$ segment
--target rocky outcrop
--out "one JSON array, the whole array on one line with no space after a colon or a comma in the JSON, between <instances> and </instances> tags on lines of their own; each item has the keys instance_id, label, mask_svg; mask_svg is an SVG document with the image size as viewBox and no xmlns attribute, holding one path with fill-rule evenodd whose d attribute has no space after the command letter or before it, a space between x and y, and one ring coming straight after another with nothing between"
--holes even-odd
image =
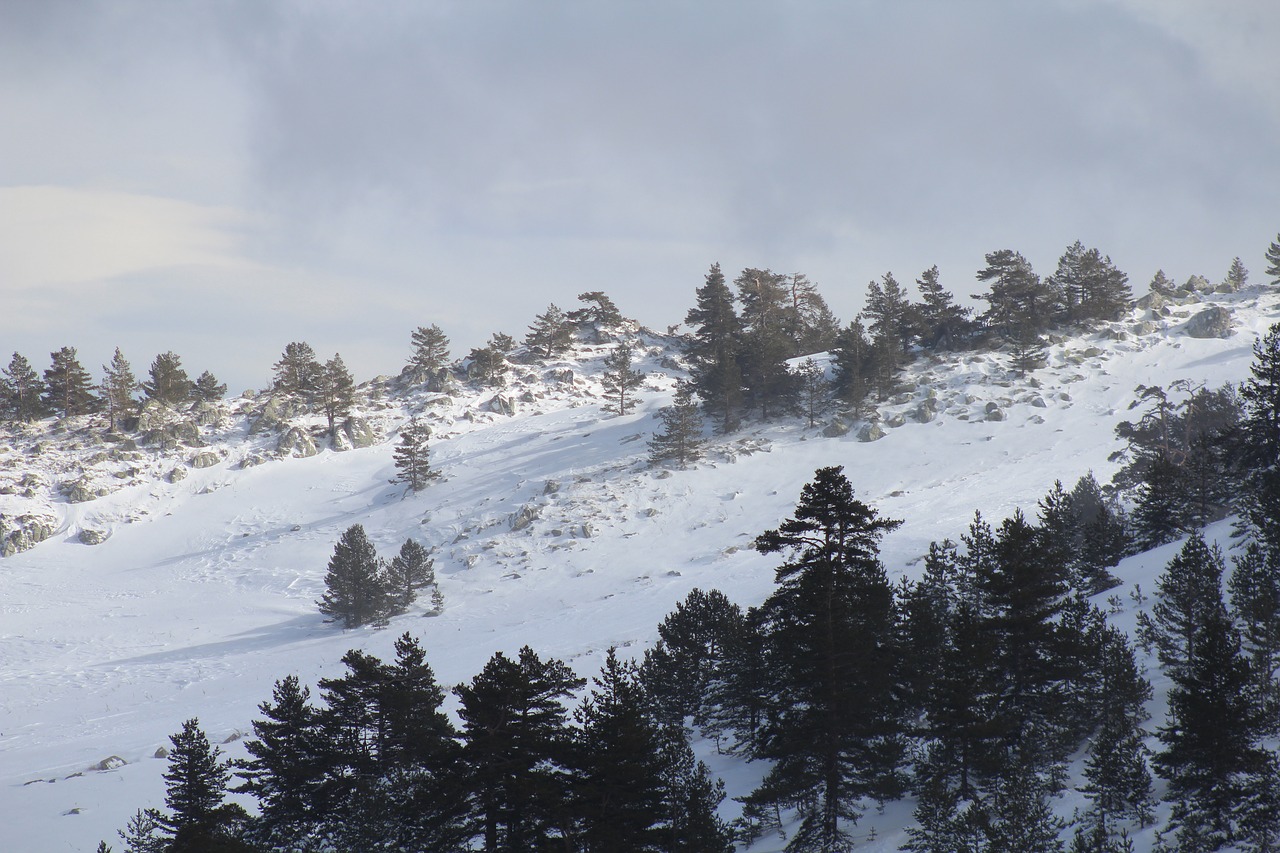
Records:
<instances>
[{"instance_id":1,"label":"rocky outcrop","mask_svg":"<svg viewBox=\"0 0 1280 853\"><path fill-rule=\"evenodd\" d=\"M107 531L86 528L81 530L78 535L79 541L83 544L93 546L106 541L111 534Z\"/></svg>"},{"instance_id":2,"label":"rocky outcrop","mask_svg":"<svg viewBox=\"0 0 1280 853\"><path fill-rule=\"evenodd\" d=\"M1198 313L1187 322L1185 330L1190 337L1203 339L1231 337L1232 331L1232 313L1229 309L1219 306L1211 306Z\"/></svg>"},{"instance_id":3,"label":"rocky outcrop","mask_svg":"<svg viewBox=\"0 0 1280 853\"><path fill-rule=\"evenodd\" d=\"M291 427L283 434L277 444L277 452L281 455L302 458L316 455L318 449L314 439L308 431L300 427Z\"/></svg>"},{"instance_id":4,"label":"rocky outcrop","mask_svg":"<svg viewBox=\"0 0 1280 853\"><path fill-rule=\"evenodd\" d=\"M27 550L52 536L56 530L57 520L55 516L34 513L12 516L0 515L0 557L6 557Z\"/></svg>"},{"instance_id":5,"label":"rocky outcrop","mask_svg":"<svg viewBox=\"0 0 1280 853\"><path fill-rule=\"evenodd\" d=\"M189 463L193 468L200 469L211 467L221 462L221 456L217 453L213 451L201 451L191 458Z\"/></svg>"},{"instance_id":6,"label":"rocky outcrop","mask_svg":"<svg viewBox=\"0 0 1280 853\"><path fill-rule=\"evenodd\" d=\"M375 445L379 440L379 435L369 422L365 419L360 417L349 417L343 424L341 429L351 448L365 448Z\"/></svg>"},{"instance_id":7,"label":"rocky outcrop","mask_svg":"<svg viewBox=\"0 0 1280 853\"><path fill-rule=\"evenodd\" d=\"M858 436L859 441L866 442L872 442L883 438L886 434L882 427L877 423L871 423L864 427L860 432Z\"/></svg>"},{"instance_id":8,"label":"rocky outcrop","mask_svg":"<svg viewBox=\"0 0 1280 853\"><path fill-rule=\"evenodd\" d=\"M81 477L76 480L62 484L61 490L70 503L84 503L106 495L110 493L110 489L103 486L93 484L87 477Z\"/></svg>"}]
</instances>

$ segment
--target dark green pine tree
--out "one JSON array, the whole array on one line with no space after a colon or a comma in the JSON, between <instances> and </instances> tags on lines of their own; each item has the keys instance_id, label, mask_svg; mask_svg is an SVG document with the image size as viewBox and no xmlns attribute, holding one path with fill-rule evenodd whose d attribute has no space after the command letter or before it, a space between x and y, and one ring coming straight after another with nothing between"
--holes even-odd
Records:
<instances>
[{"instance_id":1,"label":"dark green pine tree","mask_svg":"<svg viewBox=\"0 0 1280 853\"><path fill-rule=\"evenodd\" d=\"M196 399L206 402L215 402L224 398L228 389L226 383L220 383L214 374L205 369L194 383L194 395Z\"/></svg>"},{"instance_id":2,"label":"dark green pine tree","mask_svg":"<svg viewBox=\"0 0 1280 853\"><path fill-rule=\"evenodd\" d=\"M827 351L831 349L840 330L839 322L814 284L803 273L793 273L785 279L790 302L789 306L789 335L792 341L792 349L798 356Z\"/></svg>"},{"instance_id":3,"label":"dark green pine tree","mask_svg":"<svg viewBox=\"0 0 1280 853\"><path fill-rule=\"evenodd\" d=\"M568 318L574 322L587 322L603 328L618 327L624 320L623 316L612 300L603 291L592 291L578 294L577 298L585 307L569 312Z\"/></svg>"},{"instance_id":4,"label":"dark green pine tree","mask_svg":"<svg viewBox=\"0 0 1280 853\"><path fill-rule=\"evenodd\" d=\"M245 747L251 758L236 761L234 765L241 782L233 791L252 794L257 800L260 812L253 824L252 837L261 847L272 849L305 849L328 810L322 794L322 784L328 764L328 745L321 737L318 710L310 704L310 691L293 674L275 683L271 700L258 705L263 718L252 721L255 739L247 741Z\"/></svg>"},{"instance_id":5,"label":"dark green pine tree","mask_svg":"<svg viewBox=\"0 0 1280 853\"><path fill-rule=\"evenodd\" d=\"M644 374L635 370L633 364L633 351L630 345L623 343L616 346L604 360L602 380L605 396L609 401L614 412L619 415L624 415L637 404L633 393L642 385Z\"/></svg>"},{"instance_id":6,"label":"dark green pine tree","mask_svg":"<svg viewBox=\"0 0 1280 853\"><path fill-rule=\"evenodd\" d=\"M1132 516L1137 544L1141 550L1148 550L1176 539L1192 528L1192 511L1188 501L1188 486L1185 474L1165 453L1159 453L1150 462L1142 478Z\"/></svg>"},{"instance_id":7,"label":"dark green pine tree","mask_svg":"<svg viewBox=\"0 0 1280 853\"><path fill-rule=\"evenodd\" d=\"M551 849L571 843L572 825L566 809L571 785L569 744L571 739L564 702L586 683L559 660L542 660L526 645L514 661L497 652L470 683L453 688L461 703L459 715L463 722L463 756L470 799L470 835L479 839L486 853L518 853Z\"/></svg>"},{"instance_id":8,"label":"dark green pine tree","mask_svg":"<svg viewBox=\"0 0 1280 853\"><path fill-rule=\"evenodd\" d=\"M346 530L337 543L325 577L326 591L318 603L320 611L330 617L330 621L341 621L346 629L383 621L388 614L390 594L386 587L381 562L362 525L356 523Z\"/></svg>"},{"instance_id":9,"label":"dark green pine tree","mask_svg":"<svg viewBox=\"0 0 1280 853\"><path fill-rule=\"evenodd\" d=\"M1250 467L1259 470L1268 470L1280 464L1280 324L1274 324L1262 338L1254 342L1250 376L1241 386L1240 393L1245 405L1244 427L1246 442L1245 448Z\"/></svg>"},{"instance_id":10,"label":"dark green pine tree","mask_svg":"<svg viewBox=\"0 0 1280 853\"><path fill-rule=\"evenodd\" d=\"M896 372L901 366L911 342L911 331L913 324L913 313L905 292L889 271L878 281L873 280L868 283L863 315L867 320L873 345L883 349L887 360L882 369L889 372Z\"/></svg>"},{"instance_id":11,"label":"dark green pine tree","mask_svg":"<svg viewBox=\"0 0 1280 853\"><path fill-rule=\"evenodd\" d=\"M1016 768L1000 778L994 787L987 808L989 823L984 827L990 851L1005 851L1021 853L1064 853L1065 849L1060 837L1067 824L1054 814L1048 802L1053 789L1046 781L1035 774Z\"/></svg>"},{"instance_id":12,"label":"dark green pine tree","mask_svg":"<svg viewBox=\"0 0 1280 853\"><path fill-rule=\"evenodd\" d=\"M551 358L567 351L573 344L573 325L564 312L552 303L545 312L536 316L534 323L530 325L525 341L526 345L544 358Z\"/></svg>"},{"instance_id":13,"label":"dark green pine tree","mask_svg":"<svg viewBox=\"0 0 1280 853\"><path fill-rule=\"evenodd\" d=\"M1088 289L1087 276L1084 259L1086 250L1081 241L1077 240L1065 250L1059 259L1056 271L1048 280L1048 285L1061 296L1062 318L1066 323L1079 323L1085 321L1086 317L1084 306Z\"/></svg>"},{"instance_id":14,"label":"dark green pine tree","mask_svg":"<svg viewBox=\"0 0 1280 853\"><path fill-rule=\"evenodd\" d=\"M660 748L661 737L658 725L648 712L648 703L634 662L621 662L611 647L591 692L576 709L575 777L574 808L577 818L577 849L585 853L616 853L621 850L642 853L661 850L663 814L663 765Z\"/></svg>"},{"instance_id":15,"label":"dark green pine tree","mask_svg":"<svg viewBox=\"0 0 1280 853\"><path fill-rule=\"evenodd\" d=\"M330 440L336 440L337 419L347 417L355 405L355 387L353 377L339 354L336 354L324 364L319 375L316 391L316 400L327 418Z\"/></svg>"},{"instance_id":16,"label":"dark green pine tree","mask_svg":"<svg viewBox=\"0 0 1280 853\"><path fill-rule=\"evenodd\" d=\"M1230 266L1223 283L1231 292L1238 292L1247 287L1248 279L1248 271L1244 266L1240 258L1236 256Z\"/></svg>"},{"instance_id":17,"label":"dark green pine tree","mask_svg":"<svg viewBox=\"0 0 1280 853\"><path fill-rule=\"evenodd\" d=\"M916 283L923 302L915 313L915 334L923 347L929 350L951 350L966 344L971 326L971 310L955 304L953 294L942 287L939 278L939 270L936 265L924 272Z\"/></svg>"},{"instance_id":18,"label":"dark green pine tree","mask_svg":"<svg viewBox=\"0 0 1280 853\"><path fill-rule=\"evenodd\" d=\"M45 416L46 411L43 399L43 385L38 375L25 357L15 351L7 368L0 373L0 391L3 395L0 405L6 418L20 422L29 422Z\"/></svg>"},{"instance_id":19,"label":"dark green pine tree","mask_svg":"<svg viewBox=\"0 0 1280 853\"><path fill-rule=\"evenodd\" d=\"M709 674L701 711L694 720L705 736L714 739L718 751L755 758L764 756L766 727L771 723L775 696L779 693L775 683L776 669L773 665L764 627L765 618L760 608L748 608L740 624L733 625L724 640L724 649L720 662Z\"/></svg>"},{"instance_id":20,"label":"dark green pine tree","mask_svg":"<svg viewBox=\"0 0 1280 853\"><path fill-rule=\"evenodd\" d=\"M181 358L175 353L170 351L159 354L153 361L148 372L148 380L141 383L142 391L148 399L155 400L169 406L179 406L190 401L194 392L194 384L181 364Z\"/></svg>"},{"instance_id":21,"label":"dark green pine tree","mask_svg":"<svg viewBox=\"0 0 1280 853\"><path fill-rule=\"evenodd\" d=\"M811 358L807 358L794 370L799 402L802 414L806 417L810 428L815 427L817 422L827 411L831 402L831 384L827 381L824 368Z\"/></svg>"},{"instance_id":22,"label":"dark green pine tree","mask_svg":"<svg viewBox=\"0 0 1280 853\"><path fill-rule=\"evenodd\" d=\"M162 816L158 809L151 808L137 810L125 827L117 833L125 845L123 853L166 853L169 849L169 841L165 836L161 822ZM104 846L104 841L98 847Z\"/></svg>"},{"instance_id":23,"label":"dark green pine tree","mask_svg":"<svg viewBox=\"0 0 1280 853\"><path fill-rule=\"evenodd\" d=\"M410 334L413 351L404 373L413 383L438 383L441 374L448 364L450 353L448 337L438 325L425 326L419 326Z\"/></svg>"},{"instance_id":24,"label":"dark green pine tree","mask_svg":"<svg viewBox=\"0 0 1280 853\"><path fill-rule=\"evenodd\" d=\"M432 479L438 475L430 469L428 441L431 435L431 427L414 416L401 430L400 440L393 452L393 460L398 473L392 482L403 482L410 491L415 493L424 489Z\"/></svg>"},{"instance_id":25,"label":"dark green pine tree","mask_svg":"<svg viewBox=\"0 0 1280 853\"><path fill-rule=\"evenodd\" d=\"M185 721L182 730L171 736L172 749L168 759L168 768L163 775L166 782L165 804L169 812L160 814L159 823L169 840L168 850L172 853L201 853L242 848L230 846L237 826L245 815L238 807L223 805L231 772L221 757L221 750L210 744L196 718Z\"/></svg>"},{"instance_id":26,"label":"dark green pine tree","mask_svg":"<svg viewBox=\"0 0 1280 853\"><path fill-rule=\"evenodd\" d=\"M101 386L101 396L107 410L109 421L109 429L114 432L120 424L137 405L134 394L139 389L139 384L128 361L117 346L111 363L103 366L103 380Z\"/></svg>"},{"instance_id":27,"label":"dark green pine tree","mask_svg":"<svg viewBox=\"0 0 1280 853\"><path fill-rule=\"evenodd\" d=\"M405 612L416 599L419 591L435 585L434 564L427 548L415 540L406 538L398 553L387 566L385 576L386 585L393 602L394 609L398 612Z\"/></svg>"},{"instance_id":28,"label":"dark green pine tree","mask_svg":"<svg viewBox=\"0 0 1280 853\"><path fill-rule=\"evenodd\" d=\"M978 281L990 282L990 290L983 294L975 294L973 298L986 301L990 307L980 318L983 325L1007 340L1013 340L1028 331L1037 334L1050 326L1060 309L1060 301L1053 288L1044 283L1021 254L1010 250L1000 250L986 255L987 267L977 272Z\"/></svg>"},{"instance_id":29,"label":"dark green pine tree","mask_svg":"<svg viewBox=\"0 0 1280 853\"><path fill-rule=\"evenodd\" d=\"M861 408L871 389L875 373L875 356L874 349L859 315L838 334L834 354L834 383L836 396L856 414Z\"/></svg>"},{"instance_id":30,"label":"dark green pine tree","mask_svg":"<svg viewBox=\"0 0 1280 853\"><path fill-rule=\"evenodd\" d=\"M1139 615L1139 638L1147 646L1154 648L1162 665L1171 677L1180 677L1192 660L1201 628L1215 613L1226 619L1222 597L1223 557L1217 545L1210 546L1198 532L1190 536L1178 553L1169 563L1157 581L1156 598L1149 615Z\"/></svg>"},{"instance_id":31,"label":"dark green pine tree","mask_svg":"<svg viewBox=\"0 0 1280 853\"><path fill-rule=\"evenodd\" d=\"M64 418L90 413L96 410L98 401L94 394L90 376L78 360L75 347L64 347L51 354L51 367L44 372L44 383L43 400L45 408Z\"/></svg>"},{"instance_id":32,"label":"dark green pine tree","mask_svg":"<svg viewBox=\"0 0 1280 853\"><path fill-rule=\"evenodd\" d=\"M697 305L687 313L685 322L695 329L689 344L692 388L703 401L703 408L716 420L720 433L728 433L735 429L740 419L743 400L743 384L740 361L743 344L741 321L735 309L733 297L718 264L713 264L705 279L705 284L696 291Z\"/></svg>"},{"instance_id":33,"label":"dark green pine tree","mask_svg":"<svg viewBox=\"0 0 1280 853\"><path fill-rule=\"evenodd\" d=\"M509 368L507 357L511 350L504 345L509 342L514 346L514 341L508 336L496 332L485 347L474 348L469 352L467 371L469 377L483 384L499 388L505 385L506 373Z\"/></svg>"},{"instance_id":34,"label":"dark green pine tree","mask_svg":"<svg viewBox=\"0 0 1280 853\"><path fill-rule=\"evenodd\" d=\"M792 322L785 276L766 270L744 269L735 281L742 325L742 345L739 358L746 405L758 407L763 420L783 414L792 409L795 390L792 376L785 361L797 354L788 330Z\"/></svg>"},{"instance_id":35,"label":"dark green pine tree","mask_svg":"<svg viewBox=\"0 0 1280 853\"><path fill-rule=\"evenodd\" d=\"M1280 285L1280 235L1277 235L1277 239L1271 243L1265 254L1265 258L1268 263L1266 274L1273 277L1272 284L1276 285Z\"/></svg>"},{"instance_id":36,"label":"dark green pine tree","mask_svg":"<svg viewBox=\"0 0 1280 853\"><path fill-rule=\"evenodd\" d=\"M662 839L656 848L666 853L730 853L734 850L733 836L729 828L718 816L717 810L725 797L724 783L713 778L705 763L697 760L689 743L687 730L679 722L663 725L660 732L660 764L662 768L662 802L663 821L659 831Z\"/></svg>"},{"instance_id":37,"label":"dark green pine tree","mask_svg":"<svg viewBox=\"0 0 1280 853\"><path fill-rule=\"evenodd\" d=\"M1280 725L1280 687L1275 678L1280 668L1280 562L1275 551L1256 542L1250 542L1243 554L1234 557L1234 568L1228 581L1232 615L1240 630L1243 646L1249 658L1254 678L1254 687L1274 726Z\"/></svg>"},{"instance_id":38,"label":"dark green pine tree","mask_svg":"<svg viewBox=\"0 0 1280 853\"><path fill-rule=\"evenodd\" d=\"M709 592L694 588L658 626L659 642L646 653L640 671L642 683L658 713L664 720L683 723L687 717L701 718L707 707L707 688L715 672L722 664L735 635L745 628L742 610L717 589Z\"/></svg>"},{"instance_id":39,"label":"dark green pine tree","mask_svg":"<svg viewBox=\"0 0 1280 853\"><path fill-rule=\"evenodd\" d=\"M310 410L314 403L321 380L323 369L310 345L305 342L290 342L286 347L280 360L273 365L274 375L272 389L273 393L281 394Z\"/></svg>"},{"instance_id":40,"label":"dark green pine tree","mask_svg":"<svg viewBox=\"0 0 1280 853\"><path fill-rule=\"evenodd\" d=\"M648 443L650 463L655 465L673 462L682 469L701 456L703 444L702 436L704 427L702 416L693 400L693 388L689 382L680 382L677 386L672 405L661 410L657 415L663 426Z\"/></svg>"},{"instance_id":41,"label":"dark green pine tree","mask_svg":"<svg viewBox=\"0 0 1280 853\"><path fill-rule=\"evenodd\" d=\"M1129 553L1130 541L1125 516L1115 499L1104 496L1095 476L1090 472L1078 480L1070 494L1071 507L1078 524L1075 546L1070 562L1074 586L1085 596L1093 595L1118 585L1119 581L1109 570Z\"/></svg>"},{"instance_id":42,"label":"dark green pine tree","mask_svg":"<svg viewBox=\"0 0 1280 853\"><path fill-rule=\"evenodd\" d=\"M776 717L759 752L776 763L750 799L758 803L796 807L800 823L786 850L791 851L850 849L848 827L857 821L863 799L885 800L901 794L905 723L897 687L893 593L878 557L878 540L901 523L879 517L875 510L855 498L853 488L838 466L817 470L814 480L804 486L794 517L758 537L755 544L760 553L788 552L789 560L776 570L777 588L765 603L766 633L776 680Z\"/></svg>"}]
</instances>

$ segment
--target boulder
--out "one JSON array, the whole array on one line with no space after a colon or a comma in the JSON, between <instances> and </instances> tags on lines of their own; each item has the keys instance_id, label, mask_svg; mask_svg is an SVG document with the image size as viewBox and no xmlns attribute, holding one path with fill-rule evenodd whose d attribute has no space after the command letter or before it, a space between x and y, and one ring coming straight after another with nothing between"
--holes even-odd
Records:
<instances>
[{"instance_id":1,"label":"boulder","mask_svg":"<svg viewBox=\"0 0 1280 853\"><path fill-rule=\"evenodd\" d=\"M878 423L871 423L864 427L858 435L858 439L863 442L872 442L883 438L886 434Z\"/></svg>"},{"instance_id":2,"label":"boulder","mask_svg":"<svg viewBox=\"0 0 1280 853\"><path fill-rule=\"evenodd\" d=\"M295 426L287 430L281 437L277 445L277 452L283 456L289 456L302 458L316 455L318 449L314 439L309 432L304 429Z\"/></svg>"},{"instance_id":3,"label":"boulder","mask_svg":"<svg viewBox=\"0 0 1280 853\"><path fill-rule=\"evenodd\" d=\"M985 420L994 422L1007 420L1005 413L996 402L988 402L985 407Z\"/></svg>"},{"instance_id":4,"label":"boulder","mask_svg":"<svg viewBox=\"0 0 1280 853\"><path fill-rule=\"evenodd\" d=\"M201 469L211 467L222 461L220 455L212 451L202 451L197 453L190 459L189 464L194 468Z\"/></svg>"},{"instance_id":5,"label":"boulder","mask_svg":"<svg viewBox=\"0 0 1280 853\"><path fill-rule=\"evenodd\" d=\"M914 415L916 420L921 423L927 423L932 422L936 418L939 406L938 400L934 397L930 397L921 402L916 408Z\"/></svg>"},{"instance_id":6,"label":"boulder","mask_svg":"<svg viewBox=\"0 0 1280 853\"><path fill-rule=\"evenodd\" d=\"M167 473L166 478L169 483L176 483L185 479L188 476L186 467L182 466L178 466Z\"/></svg>"},{"instance_id":7,"label":"boulder","mask_svg":"<svg viewBox=\"0 0 1280 853\"><path fill-rule=\"evenodd\" d=\"M366 448L374 445L379 441L379 436L368 420L358 417L348 417L342 425L342 432L352 448Z\"/></svg>"},{"instance_id":8,"label":"boulder","mask_svg":"<svg viewBox=\"0 0 1280 853\"><path fill-rule=\"evenodd\" d=\"M842 418L836 417L822 429L821 434L827 437L838 437L843 436L849 433L851 428L849 424Z\"/></svg>"},{"instance_id":9,"label":"boulder","mask_svg":"<svg viewBox=\"0 0 1280 853\"><path fill-rule=\"evenodd\" d=\"M107 540L111 534L107 531L86 528L81 530L78 535L78 538L81 543L90 546L99 544Z\"/></svg>"},{"instance_id":10,"label":"boulder","mask_svg":"<svg viewBox=\"0 0 1280 853\"><path fill-rule=\"evenodd\" d=\"M70 503L81 503L88 502L110 493L110 489L100 486L95 486L87 477L82 477L77 480L62 484L61 490Z\"/></svg>"},{"instance_id":11,"label":"boulder","mask_svg":"<svg viewBox=\"0 0 1280 853\"><path fill-rule=\"evenodd\" d=\"M1194 315L1186 324L1185 331L1190 337L1203 339L1231 337L1232 331L1232 313L1229 309L1219 306L1211 306Z\"/></svg>"},{"instance_id":12,"label":"boulder","mask_svg":"<svg viewBox=\"0 0 1280 853\"><path fill-rule=\"evenodd\" d=\"M6 557L29 549L52 536L56 529L57 518L41 514L25 514L14 517L0 515L0 557Z\"/></svg>"},{"instance_id":13,"label":"boulder","mask_svg":"<svg viewBox=\"0 0 1280 853\"><path fill-rule=\"evenodd\" d=\"M886 418L884 422L887 427L892 428L900 427L905 425L906 421L905 417L899 413L893 413Z\"/></svg>"}]
</instances>

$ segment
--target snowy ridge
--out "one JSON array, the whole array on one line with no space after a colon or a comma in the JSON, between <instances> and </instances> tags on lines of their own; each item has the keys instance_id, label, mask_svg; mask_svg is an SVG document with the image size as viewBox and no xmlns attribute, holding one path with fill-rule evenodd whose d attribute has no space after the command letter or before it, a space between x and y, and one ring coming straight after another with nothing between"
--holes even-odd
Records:
<instances>
[{"instance_id":1,"label":"snowy ridge","mask_svg":"<svg viewBox=\"0 0 1280 853\"><path fill-rule=\"evenodd\" d=\"M247 397L227 404L201 428L202 447L121 450L44 424L0 454L0 511L9 517L40 514L53 519L54 536L0 562L0 809L11 831L5 847L17 853L94 849L142 806L161 804L163 764L153 754L192 715L231 756L276 679L296 672L306 684L339 672L342 652L354 647L388 657L393 639L406 630L420 637L443 686L471 679L493 652L530 645L590 676L610 644L637 654L654 639L657 622L694 587L718 588L743 605L760 602L772 588L774 561L751 551L751 539L789 514L816 467L843 464L860 497L905 525L884 539L883 559L892 576L913 574L930 541L961 534L977 509L992 521L1036 502L1058 478L1069 484L1088 470L1108 479L1115 423L1128 418L1135 386L1186 379L1214 386L1246 377L1254 340L1280 316L1275 296L1252 293L1207 297L1235 312L1235 334L1225 339L1188 337L1184 324L1201 306L1176 307L1165 317L1137 310L1128 320L1050 344L1045 366L1019 378L1002 353L963 353L952 362L918 360L901 390L866 421L809 428L799 419L759 424L713 442L707 458L686 471L648 468L646 442L682 371L676 340L627 328L646 378L636 411L622 417L603 412L599 365L612 343L581 344L564 359L516 364L503 391L461 386L446 394L397 389L392 379L367 383L359 413L379 438L368 447L270 459L279 434L252 430L263 403ZM433 548L446 610L428 619L426 601L385 628L342 631L315 610L334 541L357 521L384 555L410 536ZM442 478L414 497L390 483L395 433L412 413L432 424L431 464ZM856 831L877 834L866 850L896 850L913 806L905 801L866 816ZM1121 564L1116 575L1149 591L1175 545ZM764 770L708 754L735 796L747 792ZM69 504L58 485L78 479L115 486L101 497ZM1115 620L1130 630L1137 605L1123 596ZM885 432L879 441L858 440L872 422ZM99 545L82 544L85 529L107 534ZM776 837L757 842L755 852L782 849ZM192 468L194 454L207 451L218 461ZM94 771L113 756L124 764ZM314 429L324 419L291 421Z\"/></svg>"}]
</instances>

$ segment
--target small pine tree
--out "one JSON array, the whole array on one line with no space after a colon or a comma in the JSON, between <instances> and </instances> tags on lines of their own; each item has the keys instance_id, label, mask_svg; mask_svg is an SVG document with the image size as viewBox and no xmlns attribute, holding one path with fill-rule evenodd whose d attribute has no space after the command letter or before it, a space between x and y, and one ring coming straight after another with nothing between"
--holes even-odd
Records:
<instances>
[{"instance_id":1,"label":"small pine tree","mask_svg":"<svg viewBox=\"0 0 1280 853\"><path fill-rule=\"evenodd\" d=\"M573 341L573 327L567 316L555 304L551 304L546 311L536 317L534 323L530 326L525 341L530 348L541 353L544 358L551 358L569 349Z\"/></svg>"},{"instance_id":2,"label":"small pine tree","mask_svg":"<svg viewBox=\"0 0 1280 853\"><path fill-rule=\"evenodd\" d=\"M434 377L447 365L449 358L449 339L439 326L434 324L428 327L419 326L411 334L411 342L413 346L413 353L406 368L409 376L416 382L428 381Z\"/></svg>"},{"instance_id":3,"label":"small pine tree","mask_svg":"<svg viewBox=\"0 0 1280 853\"><path fill-rule=\"evenodd\" d=\"M0 375L0 391L3 395L0 406L4 416L15 421L24 422L32 421L45 415L44 403L42 399L44 389L41 380L26 358L15 351L8 366Z\"/></svg>"},{"instance_id":4,"label":"small pine tree","mask_svg":"<svg viewBox=\"0 0 1280 853\"><path fill-rule=\"evenodd\" d=\"M703 442L702 435L704 425L697 404L693 402L693 390L690 383L682 382L677 387L673 405L660 411L658 416L662 423L662 429L654 435L649 444L651 464L674 462L682 469L701 455Z\"/></svg>"},{"instance_id":5,"label":"small pine tree","mask_svg":"<svg viewBox=\"0 0 1280 853\"><path fill-rule=\"evenodd\" d=\"M616 414L623 415L637 404L632 393L643 383L644 374L633 369L633 351L629 344L624 343L618 345L604 360L604 372L602 380L606 397L611 400Z\"/></svg>"},{"instance_id":6,"label":"small pine tree","mask_svg":"<svg viewBox=\"0 0 1280 853\"><path fill-rule=\"evenodd\" d=\"M1265 257L1268 263L1266 274L1273 277L1272 283L1276 285L1280 285L1280 235L1277 235L1277 239L1271 243L1265 254Z\"/></svg>"},{"instance_id":7,"label":"small pine tree","mask_svg":"<svg viewBox=\"0 0 1280 853\"><path fill-rule=\"evenodd\" d=\"M223 833L228 814L223 805L230 776L228 766L221 758L221 749L211 745L196 718L185 721L182 730L170 738L173 748L169 756L169 765L164 775L166 782L165 803L170 813L161 815L159 822L165 832L172 840L169 849L173 851L207 851Z\"/></svg>"},{"instance_id":8,"label":"small pine tree","mask_svg":"<svg viewBox=\"0 0 1280 853\"><path fill-rule=\"evenodd\" d=\"M347 369L340 355L336 354L323 365L317 385L317 399L327 418L330 440L336 439L336 425L337 419L348 415L355 404L355 388L352 375Z\"/></svg>"},{"instance_id":9,"label":"small pine tree","mask_svg":"<svg viewBox=\"0 0 1280 853\"><path fill-rule=\"evenodd\" d=\"M1237 292L1243 290L1247 285L1249 272L1244 266L1240 258L1235 257L1227 273L1223 284L1233 292Z\"/></svg>"},{"instance_id":10,"label":"small pine tree","mask_svg":"<svg viewBox=\"0 0 1280 853\"><path fill-rule=\"evenodd\" d=\"M206 402L215 402L224 398L229 387L224 383L219 383L215 375L205 369L195 381L194 394L196 399Z\"/></svg>"},{"instance_id":11,"label":"small pine tree","mask_svg":"<svg viewBox=\"0 0 1280 853\"><path fill-rule=\"evenodd\" d=\"M799 399L802 413L807 417L809 428L815 427L818 419L822 417L830 406L830 384L826 378L824 369L811 358L807 358L796 368L797 384L799 391Z\"/></svg>"},{"instance_id":12,"label":"small pine tree","mask_svg":"<svg viewBox=\"0 0 1280 853\"><path fill-rule=\"evenodd\" d=\"M95 410L98 402L92 391L93 387L90 376L78 360L75 347L64 347L51 354L51 367L44 372L44 400L46 408L65 418L89 413Z\"/></svg>"},{"instance_id":13,"label":"small pine tree","mask_svg":"<svg viewBox=\"0 0 1280 853\"><path fill-rule=\"evenodd\" d=\"M511 337L503 333L494 333L485 347L473 348L468 355L469 364L467 370L470 377L484 384L501 388L505 383L505 375L509 367L507 357L516 344Z\"/></svg>"},{"instance_id":14,"label":"small pine tree","mask_svg":"<svg viewBox=\"0 0 1280 853\"><path fill-rule=\"evenodd\" d=\"M413 539L406 539L398 553L388 564L386 578L388 588L395 602L396 609L403 613L416 600L418 591L435 584L433 561L427 548Z\"/></svg>"},{"instance_id":15,"label":"small pine tree","mask_svg":"<svg viewBox=\"0 0 1280 853\"><path fill-rule=\"evenodd\" d=\"M149 368L149 381L144 381L141 386L148 399L153 399L170 406L178 406L190 400L194 391L194 384L181 364L181 358L175 353L168 351L157 356Z\"/></svg>"},{"instance_id":16,"label":"small pine tree","mask_svg":"<svg viewBox=\"0 0 1280 853\"><path fill-rule=\"evenodd\" d=\"M290 342L286 347L281 359L273 365L274 373L272 392L288 396L310 408L313 404L323 371L311 346L305 342Z\"/></svg>"},{"instance_id":17,"label":"small pine tree","mask_svg":"<svg viewBox=\"0 0 1280 853\"><path fill-rule=\"evenodd\" d=\"M429 481L436 476L429 467L428 441L431 435L431 427L414 416L406 426L402 428L400 441L393 452L394 463L398 472L393 482L404 482L408 489L415 493L425 488Z\"/></svg>"},{"instance_id":18,"label":"small pine tree","mask_svg":"<svg viewBox=\"0 0 1280 853\"><path fill-rule=\"evenodd\" d=\"M318 603L320 611L330 617L330 621L342 621L345 628L353 628L384 619L388 612L389 600L381 563L361 524L355 524L346 530L337 544L330 560L325 580L326 592Z\"/></svg>"},{"instance_id":19,"label":"small pine tree","mask_svg":"<svg viewBox=\"0 0 1280 853\"><path fill-rule=\"evenodd\" d=\"M129 363L117 346L111 364L103 366L104 377L101 387L102 399L106 406L109 420L109 429L114 432L122 419L136 404L133 394L140 387Z\"/></svg>"},{"instance_id":20,"label":"small pine tree","mask_svg":"<svg viewBox=\"0 0 1280 853\"><path fill-rule=\"evenodd\" d=\"M125 845L124 853L166 853L170 849L169 842L164 836L161 822L162 816L158 810L151 808L138 810L123 829L117 833Z\"/></svg>"},{"instance_id":21,"label":"small pine tree","mask_svg":"<svg viewBox=\"0 0 1280 853\"><path fill-rule=\"evenodd\" d=\"M624 318L612 300L602 291L583 292L577 296L579 301L584 303L585 307L569 312L568 317L572 322L589 322L602 327L615 327L622 323Z\"/></svg>"}]
</instances>

